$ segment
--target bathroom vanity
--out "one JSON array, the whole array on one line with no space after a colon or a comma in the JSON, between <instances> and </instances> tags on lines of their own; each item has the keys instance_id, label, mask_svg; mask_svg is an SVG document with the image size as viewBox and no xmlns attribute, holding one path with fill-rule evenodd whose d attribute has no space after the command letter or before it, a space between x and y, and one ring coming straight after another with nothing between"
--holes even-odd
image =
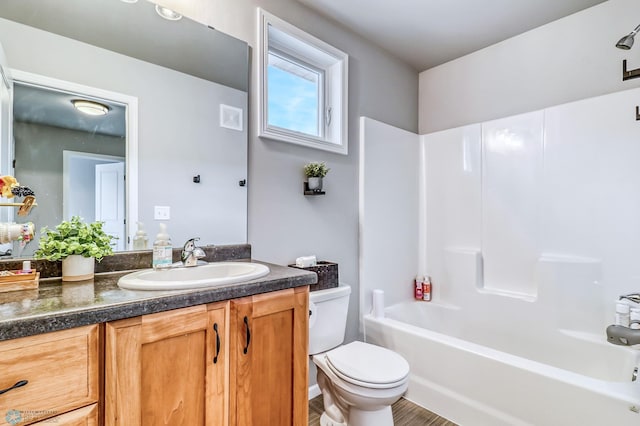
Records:
<instances>
[{"instance_id":1,"label":"bathroom vanity","mask_svg":"<svg viewBox=\"0 0 640 426\"><path fill-rule=\"evenodd\" d=\"M77 284L63 283L57 279L41 282L40 290L0 294L0 390L10 389L0 395L0 425L29 424L47 421L62 425L151 425L160 424L189 425L307 425L308 359L307 354L308 318L308 285L316 282L316 274L301 270L269 264L270 272L267 276L240 284L195 290L163 291L134 291L119 289L117 282L124 272L97 274L93 281Z\"/></svg>"}]
</instances>

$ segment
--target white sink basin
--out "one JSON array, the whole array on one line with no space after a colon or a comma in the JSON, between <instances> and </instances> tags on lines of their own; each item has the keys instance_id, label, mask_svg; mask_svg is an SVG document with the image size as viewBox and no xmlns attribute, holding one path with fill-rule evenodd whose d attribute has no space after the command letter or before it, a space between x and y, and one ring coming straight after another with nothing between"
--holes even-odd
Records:
<instances>
[{"instance_id":1,"label":"white sink basin","mask_svg":"<svg viewBox=\"0 0 640 426\"><path fill-rule=\"evenodd\" d=\"M127 274L119 279L118 286L122 288L134 290L172 290L211 287L244 282L265 276L270 272L269 268L262 264L246 262L215 262L200 266L173 268L165 270L158 270L148 269Z\"/></svg>"}]
</instances>

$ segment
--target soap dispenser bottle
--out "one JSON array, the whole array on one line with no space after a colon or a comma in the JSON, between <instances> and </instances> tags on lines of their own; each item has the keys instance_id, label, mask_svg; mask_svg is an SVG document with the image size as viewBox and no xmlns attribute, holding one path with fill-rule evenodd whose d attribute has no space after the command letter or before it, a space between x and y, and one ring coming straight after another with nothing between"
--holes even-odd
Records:
<instances>
[{"instance_id":1,"label":"soap dispenser bottle","mask_svg":"<svg viewBox=\"0 0 640 426\"><path fill-rule=\"evenodd\" d=\"M170 268L172 264L172 249L171 240L166 230L166 224L161 223L159 224L160 230L153 244L153 254L152 263L153 269L163 269Z\"/></svg>"},{"instance_id":2,"label":"soap dispenser bottle","mask_svg":"<svg viewBox=\"0 0 640 426\"><path fill-rule=\"evenodd\" d=\"M144 223L137 221L138 229L134 238L133 239L133 250L142 250L147 249L148 239L147 235L144 229Z\"/></svg>"}]
</instances>

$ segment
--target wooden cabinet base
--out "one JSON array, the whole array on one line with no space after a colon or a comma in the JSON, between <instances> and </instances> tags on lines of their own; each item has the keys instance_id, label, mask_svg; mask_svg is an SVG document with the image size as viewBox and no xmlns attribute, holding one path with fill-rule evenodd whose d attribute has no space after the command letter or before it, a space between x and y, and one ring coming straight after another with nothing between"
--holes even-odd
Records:
<instances>
[{"instance_id":1,"label":"wooden cabinet base","mask_svg":"<svg viewBox=\"0 0 640 426\"><path fill-rule=\"evenodd\" d=\"M231 369L234 373L230 384L231 394L230 425L247 426L277 425L282 426L308 426L308 287L303 287L258 295L231 301L231 336L232 360Z\"/></svg>"},{"instance_id":2,"label":"wooden cabinet base","mask_svg":"<svg viewBox=\"0 0 640 426\"><path fill-rule=\"evenodd\" d=\"M108 323L106 329L105 382L105 426L183 425L188 426L225 426L228 418L226 411L227 401L228 361L223 350L227 351L227 329L228 302L196 306ZM213 352L223 352L216 356Z\"/></svg>"}]
</instances>

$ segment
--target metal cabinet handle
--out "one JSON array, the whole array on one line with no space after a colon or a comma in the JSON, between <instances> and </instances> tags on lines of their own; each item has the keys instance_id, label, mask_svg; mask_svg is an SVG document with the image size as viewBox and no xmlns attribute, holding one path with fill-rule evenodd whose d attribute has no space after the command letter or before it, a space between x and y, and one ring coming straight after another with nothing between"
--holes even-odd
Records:
<instances>
[{"instance_id":1,"label":"metal cabinet handle","mask_svg":"<svg viewBox=\"0 0 640 426\"><path fill-rule=\"evenodd\" d=\"M244 348L244 354L247 354L250 342L251 336L250 328L249 325L248 318L246 315L244 318L244 323L246 327L246 344Z\"/></svg>"},{"instance_id":2,"label":"metal cabinet handle","mask_svg":"<svg viewBox=\"0 0 640 426\"><path fill-rule=\"evenodd\" d=\"M218 357L220 352L220 348L221 344L220 339L217 323L214 323L213 328L216 334L216 353L213 359L213 364L217 363Z\"/></svg>"},{"instance_id":3,"label":"metal cabinet handle","mask_svg":"<svg viewBox=\"0 0 640 426\"><path fill-rule=\"evenodd\" d=\"M17 388L22 387L28 384L28 381L26 380L20 380L12 386L8 388L1 390L0 391L0 395L8 392L12 390Z\"/></svg>"}]
</instances>

